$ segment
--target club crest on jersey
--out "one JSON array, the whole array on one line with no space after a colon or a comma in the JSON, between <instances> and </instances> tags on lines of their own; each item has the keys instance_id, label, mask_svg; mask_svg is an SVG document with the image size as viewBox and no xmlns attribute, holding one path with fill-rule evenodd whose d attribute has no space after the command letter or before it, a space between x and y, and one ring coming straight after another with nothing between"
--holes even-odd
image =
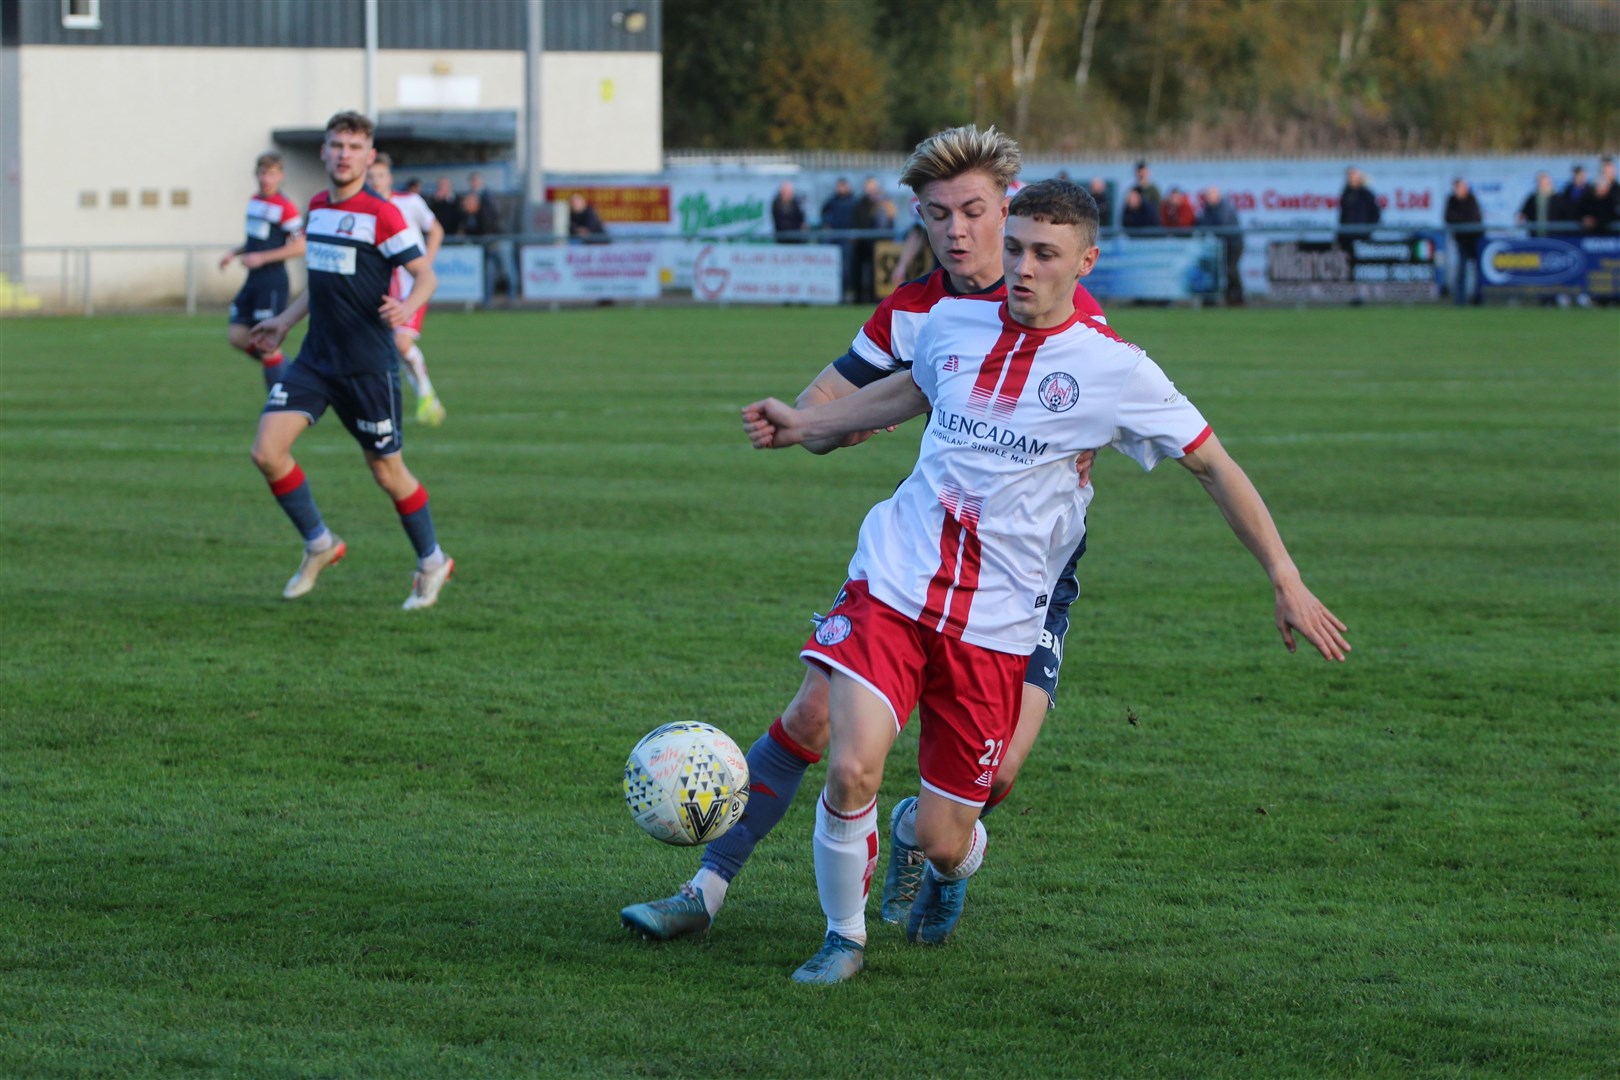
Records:
<instances>
[{"instance_id":1,"label":"club crest on jersey","mask_svg":"<svg viewBox=\"0 0 1620 1080\"><path fill-rule=\"evenodd\" d=\"M356 217L352 214L344 214L335 230L338 235L352 236L356 223Z\"/></svg>"},{"instance_id":2,"label":"club crest on jersey","mask_svg":"<svg viewBox=\"0 0 1620 1080\"><path fill-rule=\"evenodd\" d=\"M828 647L838 645L849 637L852 630L851 622L847 616L835 614L825 618L818 627L815 634L815 639L819 645Z\"/></svg>"},{"instance_id":3,"label":"club crest on jersey","mask_svg":"<svg viewBox=\"0 0 1620 1080\"><path fill-rule=\"evenodd\" d=\"M1046 376L1041 382L1038 389L1038 397L1042 405L1050 411L1060 413L1073 408L1078 399L1078 384L1072 376L1063 372L1055 372Z\"/></svg>"}]
</instances>

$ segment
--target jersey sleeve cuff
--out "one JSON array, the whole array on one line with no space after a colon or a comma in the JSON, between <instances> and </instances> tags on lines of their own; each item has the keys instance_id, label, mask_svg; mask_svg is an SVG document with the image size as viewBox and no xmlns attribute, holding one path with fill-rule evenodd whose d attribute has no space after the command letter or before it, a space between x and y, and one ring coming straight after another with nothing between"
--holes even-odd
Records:
<instances>
[{"instance_id":1,"label":"jersey sleeve cuff","mask_svg":"<svg viewBox=\"0 0 1620 1080\"><path fill-rule=\"evenodd\" d=\"M873 365L850 350L836 360L833 365L835 370L857 388L863 387L877 381L891 373Z\"/></svg>"}]
</instances>

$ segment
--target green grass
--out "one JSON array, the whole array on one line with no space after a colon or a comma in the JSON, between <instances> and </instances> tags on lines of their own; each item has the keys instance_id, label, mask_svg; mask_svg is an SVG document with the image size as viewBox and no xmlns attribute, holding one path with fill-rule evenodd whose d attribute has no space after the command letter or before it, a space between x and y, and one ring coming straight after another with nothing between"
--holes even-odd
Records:
<instances>
[{"instance_id":1,"label":"green grass","mask_svg":"<svg viewBox=\"0 0 1620 1080\"><path fill-rule=\"evenodd\" d=\"M913 950L875 921L867 972L852 986L808 993L785 978L821 936L805 797L734 885L725 915L707 939L650 948L618 929L619 906L670 892L695 863L634 830L618 792L623 757L640 733L669 718L703 718L750 743L798 683L797 647L839 583L861 515L910 467L916 426L831 458L749 452L735 410L758 395L790 395L849 341L860 311L692 309L432 316L424 344L451 415L442 430L408 430L407 459L426 485L458 574L433 612L401 614L412 562L395 516L334 419L304 436L296 452L350 554L304 601L278 599L299 555L296 538L246 457L261 391L255 370L227 350L221 321L168 318L0 322L0 1076L300 1076L1613 1076L1620 1072L1620 321L1605 311L1409 309L1114 313L1199 404L1266 496L1310 585L1350 626L1356 653L1341 667L1278 646L1264 579L1190 478L1104 453L1059 708L1002 812L958 938L944 950ZM907 733L891 758L883 805L915 788L915 737Z\"/></svg>"}]
</instances>

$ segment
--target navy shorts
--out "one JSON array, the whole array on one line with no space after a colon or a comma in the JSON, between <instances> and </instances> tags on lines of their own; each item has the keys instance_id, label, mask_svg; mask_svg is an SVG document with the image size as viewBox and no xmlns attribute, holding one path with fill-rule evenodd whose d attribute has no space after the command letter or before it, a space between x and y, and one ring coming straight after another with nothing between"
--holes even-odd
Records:
<instances>
[{"instance_id":1,"label":"navy shorts","mask_svg":"<svg viewBox=\"0 0 1620 1080\"><path fill-rule=\"evenodd\" d=\"M294 362L271 389L263 413L295 412L305 414L313 425L330 406L350 434L366 452L382 456L398 453L402 450L400 384L397 369L386 372L348 375L330 375L315 370L305 363Z\"/></svg>"},{"instance_id":2,"label":"navy shorts","mask_svg":"<svg viewBox=\"0 0 1620 1080\"><path fill-rule=\"evenodd\" d=\"M1056 703L1056 690L1061 668L1064 642L1070 624L1069 607L1079 594L1077 563L1085 554L1086 544L1083 537L1060 574L1047 610L1047 616L1037 647L1030 657L1024 682L1044 691L1054 707Z\"/></svg>"},{"instance_id":3,"label":"navy shorts","mask_svg":"<svg viewBox=\"0 0 1620 1080\"><path fill-rule=\"evenodd\" d=\"M289 304L289 288L286 279L257 281L251 275L248 281L233 299L229 309L229 323L250 326L280 314Z\"/></svg>"}]
</instances>

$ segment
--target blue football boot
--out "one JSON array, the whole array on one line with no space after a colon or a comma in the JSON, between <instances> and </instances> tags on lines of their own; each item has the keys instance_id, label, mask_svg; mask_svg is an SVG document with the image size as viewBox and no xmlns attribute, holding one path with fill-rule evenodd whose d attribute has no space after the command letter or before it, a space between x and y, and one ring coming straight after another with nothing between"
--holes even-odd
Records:
<instances>
[{"instance_id":1,"label":"blue football boot","mask_svg":"<svg viewBox=\"0 0 1620 1080\"><path fill-rule=\"evenodd\" d=\"M687 884L676 894L666 899L633 905L620 910L622 926L638 932L646 939L664 941L706 932L712 924L712 919L707 910L701 890Z\"/></svg>"},{"instance_id":2,"label":"blue football boot","mask_svg":"<svg viewBox=\"0 0 1620 1080\"><path fill-rule=\"evenodd\" d=\"M957 926L964 908L967 879L950 881L938 879L930 865L924 873L908 917L906 935L911 943L935 945L944 943Z\"/></svg>"},{"instance_id":3,"label":"blue football boot","mask_svg":"<svg viewBox=\"0 0 1620 1080\"><path fill-rule=\"evenodd\" d=\"M926 859L919 848L901 842L895 834L896 825L908 808L917 801L915 797L909 797L898 802L891 812L890 827L890 857L881 895L880 916L884 922L892 924L905 924L917 895Z\"/></svg>"},{"instance_id":4,"label":"blue football boot","mask_svg":"<svg viewBox=\"0 0 1620 1080\"><path fill-rule=\"evenodd\" d=\"M846 981L861 971L864 964L864 946L833 931L828 931L821 949L794 972L791 977L796 982L810 984L834 984Z\"/></svg>"}]
</instances>

